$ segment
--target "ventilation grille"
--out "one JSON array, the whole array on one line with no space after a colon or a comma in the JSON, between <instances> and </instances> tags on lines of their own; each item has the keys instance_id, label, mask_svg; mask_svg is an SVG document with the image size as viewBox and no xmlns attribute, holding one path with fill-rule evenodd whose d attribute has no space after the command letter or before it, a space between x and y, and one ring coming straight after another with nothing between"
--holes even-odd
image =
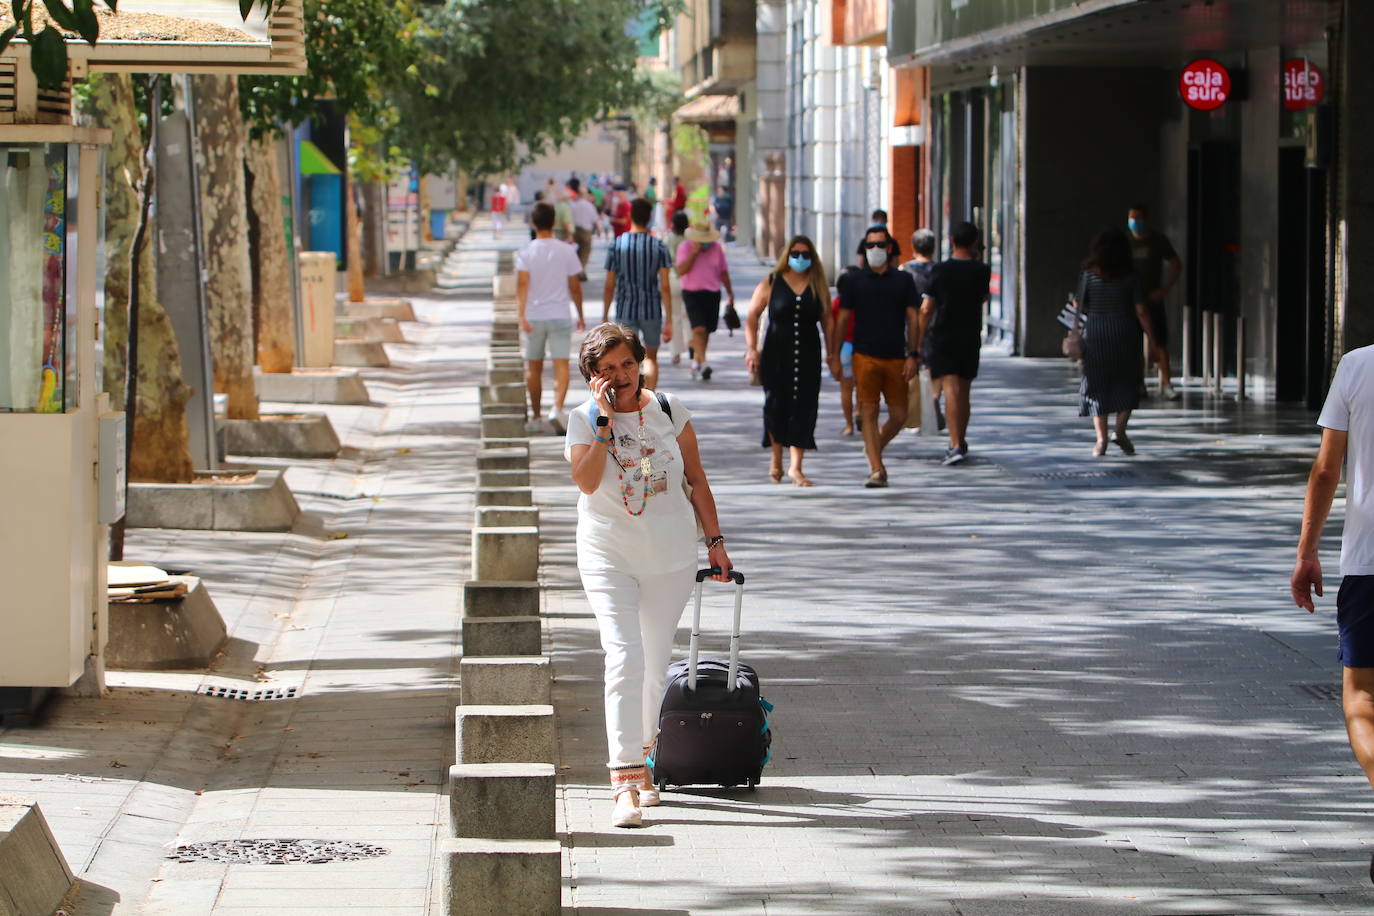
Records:
<instances>
[{"instance_id":1,"label":"ventilation grille","mask_svg":"<svg viewBox=\"0 0 1374 916\"><path fill-rule=\"evenodd\" d=\"M65 80L59 88L50 90L38 87L29 66L27 47L10 45L10 49L20 53L0 59L0 124L71 124L71 103L70 82Z\"/></svg>"},{"instance_id":2,"label":"ventilation grille","mask_svg":"<svg viewBox=\"0 0 1374 916\"><path fill-rule=\"evenodd\" d=\"M60 124L70 123L71 109L70 81L64 81L59 88L49 90L39 87L36 92L37 123Z\"/></svg>"},{"instance_id":3,"label":"ventilation grille","mask_svg":"<svg viewBox=\"0 0 1374 916\"><path fill-rule=\"evenodd\" d=\"M296 698L299 694L298 688L294 686L281 688L239 688L220 685L207 685L200 690L203 695L220 698L253 701L266 701Z\"/></svg>"},{"instance_id":4,"label":"ventilation grille","mask_svg":"<svg viewBox=\"0 0 1374 916\"><path fill-rule=\"evenodd\" d=\"M0 115L10 116L5 120L11 120L17 108L16 61L12 58L0 59Z\"/></svg>"}]
</instances>

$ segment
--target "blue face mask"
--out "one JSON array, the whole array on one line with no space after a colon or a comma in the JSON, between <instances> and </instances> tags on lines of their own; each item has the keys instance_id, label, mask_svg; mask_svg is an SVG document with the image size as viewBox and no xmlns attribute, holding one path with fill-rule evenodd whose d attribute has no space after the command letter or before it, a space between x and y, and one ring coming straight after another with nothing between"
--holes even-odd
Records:
<instances>
[{"instance_id":1,"label":"blue face mask","mask_svg":"<svg viewBox=\"0 0 1374 916\"><path fill-rule=\"evenodd\" d=\"M798 273L804 273L808 271L812 263L811 259L807 257L790 256L788 260L788 264L791 269Z\"/></svg>"},{"instance_id":2,"label":"blue face mask","mask_svg":"<svg viewBox=\"0 0 1374 916\"><path fill-rule=\"evenodd\" d=\"M712 244L711 242L700 242L699 245L699 249L702 251L708 250Z\"/></svg>"},{"instance_id":3,"label":"blue face mask","mask_svg":"<svg viewBox=\"0 0 1374 916\"><path fill-rule=\"evenodd\" d=\"M1140 220L1132 218L1128 220L1128 227L1132 233L1140 234L1144 228L1144 223Z\"/></svg>"}]
</instances>

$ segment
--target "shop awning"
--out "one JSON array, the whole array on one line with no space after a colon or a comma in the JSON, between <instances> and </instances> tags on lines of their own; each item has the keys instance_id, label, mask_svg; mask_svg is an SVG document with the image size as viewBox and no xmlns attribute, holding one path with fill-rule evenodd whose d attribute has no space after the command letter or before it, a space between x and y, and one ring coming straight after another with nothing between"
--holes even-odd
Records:
<instances>
[{"instance_id":1,"label":"shop awning","mask_svg":"<svg viewBox=\"0 0 1374 916\"><path fill-rule=\"evenodd\" d=\"M338 175L342 174L341 170L332 163L322 150L312 142L307 140L301 140L299 144L298 156L300 173L304 175Z\"/></svg>"},{"instance_id":2,"label":"shop awning","mask_svg":"<svg viewBox=\"0 0 1374 916\"><path fill-rule=\"evenodd\" d=\"M739 98L735 95L701 95L691 100L675 111L673 116L675 120L692 123L702 123L728 121L734 122L740 113Z\"/></svg>"}]
</instances>

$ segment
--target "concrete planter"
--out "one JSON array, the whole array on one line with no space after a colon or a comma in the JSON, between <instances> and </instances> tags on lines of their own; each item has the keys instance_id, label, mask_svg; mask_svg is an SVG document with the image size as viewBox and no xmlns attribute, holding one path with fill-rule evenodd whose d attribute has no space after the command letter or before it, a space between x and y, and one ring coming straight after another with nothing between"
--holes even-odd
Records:
<instances>
[{"instance_id":1,"label":"concrete planter","mask_svg":"<svg viewBox=\"0 0 1374 916\"><path fill-rule=\"evenodd\" d=\"M476 506L533 506L531 486L514 486L494 484L490 486L479 487L476 496Z\"/></svg>"},{"instance_id":2,"label":"concrete planter","mask_svg":"<svg viewBox=\"0 0 1374 916\"><path fill-rule=\"evenodd\" d=\"M56 911L76 880L42 814L36 801L12 796L0 797L0 913L17 916L48 916Z\"/></svg>"},{"instance_id":3,"label":"concrete planter","mask_svg":"<svg viewBox=\"0 0 1374 916\"><path fill-rule=\"evenodd\" d=\"M340 302L335 314L352 318L385 318L413 322L417 320L412 303L406 299L378 298L380 299L368 299L361 303L347 302Z\"/></svg>"},{"instance_id":4,"label":"concrete planter","mask_svg":"<svg viewBox=\"0 0 1374 916\"><path fill-rule=\"evenodd\" d=\"M205 530L290 531L300 511L280 469L239 473L225 472L201 475L196 482L180 484L133 482L129 484L126 520L128 527Z\"/></svg>"},{"instance_id":5,"label":"concrete planter","mask_svg":"<svg viewBox=\"0 0 1374 916\"><path fill-rule=\"evenodd\" d=\"M207 667L227 637L225 623L200 580L196 578L187 595L180 599L139 603L114 602L109 604L109 637L105 657L107 667L114 669L150 670L200 668Z\"/></svg>"},{"instance_id":6,"label":"concrete planter","mask_svg":"<svg viewBox=\"0 0 1374 916\"><path fill-rule=\"evenodd\" d=\"M492 581L470 580L464 583L463 600L463 617L537 617L540 610L540 587L536 581Z\"/></svg>"},{"instance_id":7,"label":"concrete planter","mask_svg":"<svg viewBox=\"0 0 1374 916\"><path fill-rule=\"evenodd\" d=\"M336 339L335 344L334 360L336 365L343 366L367 368L383 368L390 367L391 363L381 342L372 340L352 339Z\"/></svg>"},{"instance_id":8,"label":"concrete planter","mask_svg":"<svg viewBox=\"0 0 1374 916\"><path fill-rule=\"evenodd\" d=\"M296 458L332 458L338 455L341 445L328 416L324 414L262 414L258 420L229 419L221 421L225 426L226 450L232 454L252 456Z\"/></svg>"},{"instance_id":9,"label":"concrete planter","mask_svg":"<svg viewBox=\"0 0 1374 916\"><path fill-rule=\"evenodd\" d=\"M364 382L355 370L323 368L319 369L295 369L289 373L256 373L255 378L256 391L260 399L271 402L333 404L366 404L370 402L370 397Z\"/></svg>"}]
</instances>

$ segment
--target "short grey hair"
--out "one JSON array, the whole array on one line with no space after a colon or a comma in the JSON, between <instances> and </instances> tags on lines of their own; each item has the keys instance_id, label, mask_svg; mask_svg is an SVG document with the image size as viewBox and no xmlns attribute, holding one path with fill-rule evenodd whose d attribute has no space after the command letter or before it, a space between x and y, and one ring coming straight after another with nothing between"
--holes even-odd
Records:
<instances>
[{"instance_id":1,"label":"short grey hair","mask_svg":"<svg viewBox=\"0 0 1374 916\"><path fill-rule=\"evenodd\" d=\"M922 228L915 231L912 236L912 245L915 252L927 258L932 257L935 252L937 240L935 234L927 228Z\"/></svg>"}]
</instances>

